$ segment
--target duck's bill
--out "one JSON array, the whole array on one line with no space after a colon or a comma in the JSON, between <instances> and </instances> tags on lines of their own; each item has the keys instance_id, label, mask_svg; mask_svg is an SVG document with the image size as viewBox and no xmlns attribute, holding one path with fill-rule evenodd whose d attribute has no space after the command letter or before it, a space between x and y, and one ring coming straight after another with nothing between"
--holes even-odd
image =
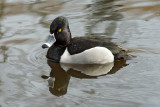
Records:
<instances>
[{"instance_id":1,"label":"duck's bill","mask_svg":"<svg viewBox=\"0 0 160 107\"><path fill-rule=\"evenodd\" d=\"M48 48L52 45L55 40L54 39L54 35L52 34L50 34L47 39L46 41L42 46L43 49Z\"/></svg>"}]
</instances>

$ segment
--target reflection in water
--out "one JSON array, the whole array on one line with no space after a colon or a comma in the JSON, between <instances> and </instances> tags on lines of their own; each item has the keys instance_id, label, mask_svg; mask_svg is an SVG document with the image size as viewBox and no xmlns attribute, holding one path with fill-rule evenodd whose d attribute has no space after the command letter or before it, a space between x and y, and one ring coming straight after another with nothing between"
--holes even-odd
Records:
<instances>
[{"instance_id":1,"label":"reflection in water","mask_svg":"<svg viewBox=\"0 0 160 107\"><path fill-rule=\"evenodd\" d=\"M4 10L4 0L2 0L0 3L0 40L2 38L3 34L2 30L2 26L1 22Z\"/></svg>"},{"instance_id":2,"label":"reflection in water","mask_svg":"<svg viewBox=\"0 0 160 107\"><path fill-rule=\"evenodd\" d=\"M7 56L6 52L7 48L6 46L1 46L0 44L0 63L2 63L6 62ZM0 3L0 38L1 40L3 35L2 28L2 23L1 25L2 20L1 22L3 16L4 8L4 0L2 0Z\"/></svg>"},{"instance_id":3,"label":"reflection in water","mask_svg":"<svg viewBox=\"0 0 160 107\"><path fill-rule=\"evenodd\" d=\"M116 8L121 5L116 5L113 3L117 0L98 0L96 1L92 4L89 5L89 8L88 6L90 13L91 11L90 18L92 18L96 21L104 21L109 20L107 21L114 20L114 21L117 20L115 21L122 19L123 17Z\"/></svg>"},{"instance_id":4,"label":"reflection in water","mask_svg":"<svg viewBox=\"0 0 160 107\"><path fill-rule=\"evenodd\" d=\"M123 17L116 8L119 7L114 4L114 2L117 0L98 0L93 3L94 4L88 5L88 9L89 8L87 13L90 13L87 18L88 19L87 23L88 21L87 27L86 25L88 32L87 30L88 34L86 35L95 35L108 36L112 36L114 34L116 27L117 26L115 21L122 19Z\"/></svg>"},{"instance_id":5,"label":"reflection in water","mask_svg":"<svg viewBox=\"0 0 160 107\"><path fill-rule=\"evenodd\" d=\"M136 1L132 0L130 1L126 0L122 0L117 4L122 5L122 8L119 10L124 12L122 13L125 17L123 18L126 20L131 20L133 19L136 20L134 19L147 20L145 21L150 20L158 16L160 16L160 12L159 10L160 4L159 0L144 0L146 1L140 0L134 0Z\"/></svg>"},{"instance_id":6,"label":"reflection in water","mask_svg":"<svg viewBox=\"0 0 160 107\"><path fill-rule=\"evenodd\" d=\"M6 51L9 49L5 46L0 46L0 63L2 63L6 62L7 56Z\"/></svg>"},{"instance_id":7,"label":"reflection in water","mask_svg":"<svg viewBox=\"0 0 160 107\"><path fill-rule=\"evenodd\" d=\"M56 14L59 10L60 12L60 10L66 2L69 2L67 1L52 0L46 0L48 1L44 1L40 2L42 1L37 1L31 4L28 8L31 12L35 13L40 16L41 16L41 18L39 22L40 24L47 28L48 28L48 26L51 21L47 22L46 20L47 16L51 14L52 15ZM51 20L54 18L49 19Z\"/></svg>"},{"instance_id":8,"label":"reflection in water","mask_svg":"<svg viewBox=\"0 0 160 107\"><path fill-rule=\"evenodd\" d=\"M87 64L89 65L81 64L82 65L78 64L60 64L63 69L64 70L68 72L72 72L77 71L81 72L83 74L90 76L98 76L106 74L111 70L114 64L115 63L110 63L106 64L101 64L103 65L93 64L94 65L90 64L92 65Z\"/></svg>"},{"instance_id":9,"label":"reflection in water","mask_svg":"<svg viewBox=\"0 0 160 107\"><path fill-rule=\"evenodd\" d=\"M53 95L57 96L61 96L67 93L68 86L70 79L71 76L76 78L85 79L95 79L100 76L108 74L113 74L119 70L121 68L127 65L125 60L121 60L119 61L115 61L117 62L101 65L89 65L69 64L64 64L56 63L49 61L48 60L48 64L51 68L50 76L47 76L43 75L42 77L43 79L47 79L48 81L49 86L49 90Z\"/></svg>"}]
</instances>

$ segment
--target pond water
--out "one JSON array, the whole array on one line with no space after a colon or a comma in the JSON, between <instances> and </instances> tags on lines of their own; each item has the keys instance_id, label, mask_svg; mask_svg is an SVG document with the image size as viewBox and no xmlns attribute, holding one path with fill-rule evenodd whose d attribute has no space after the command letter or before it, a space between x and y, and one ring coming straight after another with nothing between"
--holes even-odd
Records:
<instances>
[{"instance_id":1,"label":"pond water","mask_svg":"<svg viewBox=\"0 0 160 107\"><path fill-rule=\"evenodd\" d=\"M160 63L159 65L160 57L160 1L156 0L78 0L1 0L0 3L0 97L0 107L49 107L127 107L160 107ZM41 46L46 39L49 33L49 28L50 24L54 18L61 15L66 16L69 20L71 32L73 37L80 36L102 36L110 39L110 41L114 42L129 50L131 55L134 56L131 60L116 62L110 65L95 65L91 66L87 65L68 65L58 64L51 62L47 62L46 56L47 49L42 49ZM64 69L72 68L67 74Z\"/></svg>"}]
</instances>

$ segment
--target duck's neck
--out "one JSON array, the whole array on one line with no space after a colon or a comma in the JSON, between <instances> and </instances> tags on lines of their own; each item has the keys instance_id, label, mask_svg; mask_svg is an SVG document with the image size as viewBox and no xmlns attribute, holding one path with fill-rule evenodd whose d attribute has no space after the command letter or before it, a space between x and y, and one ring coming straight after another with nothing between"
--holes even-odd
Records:
<instances>
[{"instance_id":1,"label":"duck's neck","mask_svg":"<svg viewBox=\"0 0 160 107\"><path fill-rule=\"evenodd\" d=\"M56 41L54 44L55 46L60 47L66 47L70 45L71 44L71 40L63 42L61 41Z\"/></svg>"},{"instance_id":2,"label":"duck's neck","mask_svg":"<svg viewBox=\"0 0 160 107\"><path fill-rule=\"evenodd\" d=\"M53 44L56 46L61 47L66 47L70 45L72 41L72 39L71 38L67 38L67 39L63 41L59 40L55 40L57 41Z\"/></svg>"}]
</instances>

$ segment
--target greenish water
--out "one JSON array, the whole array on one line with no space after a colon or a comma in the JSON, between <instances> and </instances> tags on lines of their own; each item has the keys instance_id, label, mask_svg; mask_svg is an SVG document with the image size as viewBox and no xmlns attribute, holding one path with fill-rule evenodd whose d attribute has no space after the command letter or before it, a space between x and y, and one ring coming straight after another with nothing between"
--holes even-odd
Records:
<instances>
[{"instance_id":1,"label":"greenish water","mask_svg":"<svg viewBox=\"0 0 160 107\"><path fill-rule=\"evenodd\" d=\"M0 97L0 106L3 107L52 107L126 107L159 107L160 105L159 98L160 100L160 67L159 63L160 59L160 36L159 38L160 30L160 2L156 0L80 0L21 0L1 0L0 3ZM47 50L42 49L41 46L43 44L49 33L49 28L50 24L54 18L61 15L66 16L69 20L71 32L73 37L80 36L88 36L93 35L103 36L111 41L119 44L123 47L130 50L130 54L137 56L129 60L116 62L110 65L95 65L91 66L87 65L66 65L47 62L45 55ZM64 72L64 69L70 69L68 73Z\"/></svg>"}]
</instances>

